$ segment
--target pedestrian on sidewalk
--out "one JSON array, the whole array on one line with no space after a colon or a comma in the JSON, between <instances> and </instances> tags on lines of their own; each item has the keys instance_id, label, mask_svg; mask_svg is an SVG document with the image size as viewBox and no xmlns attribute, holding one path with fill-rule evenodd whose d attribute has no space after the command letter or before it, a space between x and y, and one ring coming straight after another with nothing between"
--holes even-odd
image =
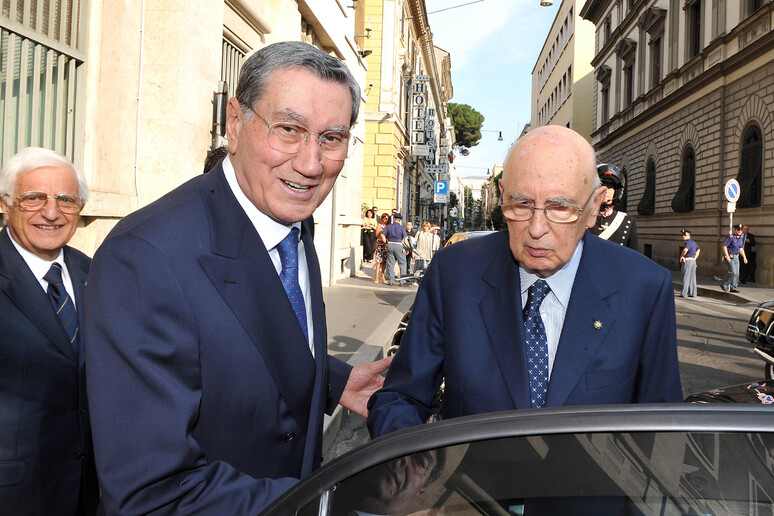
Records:
<instances>
[{"instance_id":1,"label":"pedestrian on sidewalk","mask_svg":"<svg viewBox=\"0 0 774 516\"><path fill-rule=\"evenodd\" d=\"M745 264L748 262L744 249L744 238L742 234L743 224L738 224L733 227L733 233L726 238L722 247L723 249L724 259L727 263L728 273L726 277L720 285L721 289L728 292L738 293L739 273L739 256L741 256Z\"/></svg>"},{"instance_id":2,"label":"pedestrian on sidewalk","mask_svg":"<svg viewBox=\"0 0 774 516\"><path fill-rule=\"evenodd\" d=\"M755 236L749 230L749 226L744 224L742 233L745 240L744 251L748 260L748 264L740 264L740 283L755 283L755 273L757 268L757 264L755 248L756 244Z\"/></svg>"},{"instance_id":3,"label":"pedestrian on sidewalk","mask_svg":"<svg viewBox=\"0 0 774 516\"><path fill-rule=\"evenodd\" d=\"M683 239L685 243L680 257L680 261L682 265L682 297L696 297L697 293L696 274L696 262L699 257L701 251L697 243L691 237L691 231L687 229L681 229Z\"/></svg>"},{"instance_id":4,"label":"pedestrian on sidewalk","mask_svg":"<svg viewBox=\"0 0 774 516\"><path fill-rule=\"evenodd\" d=\"M375 284L380 282L385 283L387 282L385 275L386 267L386 243L381 237L383 231L389 223L390 216L386 213L381 213L380 220L375 231L376 240L375 261L376 263L374 280Z\"/></svg>"},{"instance_id":5,"label":"pedestrian on sidewalk","mask_svg":"<svg viewBox=\"0 0 774 516\"><path fill-rule=\"evenodd\" d=\"M428 266L430 261L435 253L440 247L440 237L436 234L432 232L431 223L426 220L422 223L422 230L417 237L416 253L420 257L415 260L415 270L423 270Z\"/></svg>"},{"instance_id":6,"label":"pedestrian on sidewalk","mask_svg":"<svg viewBox=\"0 0 774 516\"><path fill-rule=\"evenodd\" d=\"M363 256L365 263L371 263L373 260L376 247L376 230L378 222L375 217L375 213L372 209L368 209L365 213L362 224Z\"/></svg>"},{"instance_id":7,"label":"pedestrian on sidewalk","mask_svg":"<svg viewBox=\"0 0 774 516\"><path fill-rule=\"evenodd\" d=\"M382 240L386 245L386 267L387 283L392 286L395 282L395 263L398 262L401 277L406 275L406 255L402 243L403 239L407 237L406 231L402 224L402 213L396 212L392 217L394 222L388 225L382 232L381 236ZM400 280L401 285L404 280Z\"/></svg>"},{"instance_id":8,"label":"pedestrian on sidewalk","mask_svg":"<svg viewBox=\"0 0 774 516\"><path fill-rule=\"evenodd\" d=\"M416 247L416 240L414 233L413 222L409 220L405 222L405 227L407 235L402 242L406 256L406 273L411 275L412 271L413 252Z\"/></svg>"}]
</instances>

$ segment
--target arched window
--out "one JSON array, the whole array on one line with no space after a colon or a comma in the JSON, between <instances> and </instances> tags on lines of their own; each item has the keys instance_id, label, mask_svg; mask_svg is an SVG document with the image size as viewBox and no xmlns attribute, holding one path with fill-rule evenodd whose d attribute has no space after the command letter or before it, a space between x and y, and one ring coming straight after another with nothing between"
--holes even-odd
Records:
<instances>
[{"instance_id":1,"label":"arched window","mask_svg":"<svg viewBox=\"0 0 774 516\"><path fill-rule=\"evenodd\" d=\"M646 181L644 194L639 203L637 210L640 215L653 215L655 212L656 174L656 167L655 162L649 158L646 169Z\"/></svg>"},{"instance_id":2,"label":"arched window","mask_svg":"<svg viewBox=\"0 0 774 516\"><path fill-rule=\"evenodd\" d=\"M758 125L754 124L748 127L745 131L742 142L740 166L739 173L737 179L741 188L741 194L737 206L741 208L757 207L761 206L762 177L762 156L763 147L762 134Z\"/></svg>"},{"instance_id":3,"label":"arched window","mask_svg":"<svg viewBox=\"0 0 774 516\"><path fill-rule=\"evenodd\" d=\"M681 171L681 181L678 189L672 201L672 209L676 212L690 212L694 210L695 188L695 153L692 147L688 146L685 150L683 157Z\"/></svg>"},{"instance_id":4,"label":"arched window","mask_svg":"<svg viewBox=\"0 0 774 516\"><path fill-rule=\"evenodd\" d=\"M624 189L619 201L617 208L621 211L625 212L627 211L628 197L628 174L625 168L621 170L621 177L624 187Z\"/></svg>"}]
</instances>

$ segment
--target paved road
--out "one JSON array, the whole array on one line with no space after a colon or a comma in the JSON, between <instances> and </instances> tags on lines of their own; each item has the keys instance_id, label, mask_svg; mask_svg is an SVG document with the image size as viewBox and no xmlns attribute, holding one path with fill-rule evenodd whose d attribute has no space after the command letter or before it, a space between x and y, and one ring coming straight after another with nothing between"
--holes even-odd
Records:
<instances>
[{"instance_id":1,"label":"paved road","mask_svg":"<svg viewBox=\"0 0 774 516\"><path fill-rule=\"evenodd\" d=\"M753 346L745 339L745 333L750 316L757 303L736 303L702 296L692 299L686 299L676 296L676 316L678 332L678 351L683 389L684 395L763 378L763 362L752 353Z\"/></svg>"}]
</instances>

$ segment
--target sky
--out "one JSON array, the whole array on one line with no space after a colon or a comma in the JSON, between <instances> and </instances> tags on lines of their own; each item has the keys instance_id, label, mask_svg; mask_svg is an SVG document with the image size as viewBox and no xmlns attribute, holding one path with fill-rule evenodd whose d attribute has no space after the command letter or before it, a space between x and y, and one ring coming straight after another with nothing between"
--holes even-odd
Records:
<instances>
[{"instance_id":1,"label":"sky","mask_svg":"<svg viewBox=\"0 0 774 516\"><path fill-rule=\"evenodd\" d=\"M497 163L502 163L509 146L516 139L531 116L531 74L562 0L556 0L552 7L540 7L540 0L483 0L471 4L472 0L425 0L434 45L450 53L452 82L454 95L450 102L469 105L485 116L482 138L477 146L471 148L469 156L465 157L456 154L454 164L460 177L483 176ZM497 140L499 131L503 132L503 142Z\"/></svg>"}]
</instances>

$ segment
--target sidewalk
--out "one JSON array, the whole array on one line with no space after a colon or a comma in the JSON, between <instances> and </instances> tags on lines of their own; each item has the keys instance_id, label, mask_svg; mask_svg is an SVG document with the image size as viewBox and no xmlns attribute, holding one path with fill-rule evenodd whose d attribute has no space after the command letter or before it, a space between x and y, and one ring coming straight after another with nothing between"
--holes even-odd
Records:
<instances>
[{"instance_id":1,"label":"sidewalk","mask_svg":"<svg viewBox=\"0 0 774 516\"><path fill-rule=\"evenodd\" d=\"M384 351L404 314L411 308L418 287L389 286L373 282L374 271L373 264L366 264L355 276L339 280L337 284L323 289L323 294L326 310L328 349L330 354L352 365L373 361L383 357ZM323 450L326 450L341 426L343 418L349 415L347 410L338 405L332 417L325 416L323 440Z\"/></svg>"},{"instance_id":2,"label":"sidewalk","mask_svg":"<svg viewBox=\"0 0 774 516\"><path fill-rule=\"evenodd\" d=\"M718 299L740 304L752 303L757 305L765 301L774 301L774 287L755 283L739 284L738 288L740 292L736 293L725 292L719 287L723 279L717 280L710 277L706 277L697 275L697 295ZM674 288L678 297L682 289L682 277L680 271L671 271L672 275Z\"/></svg>"}]
</instances>

